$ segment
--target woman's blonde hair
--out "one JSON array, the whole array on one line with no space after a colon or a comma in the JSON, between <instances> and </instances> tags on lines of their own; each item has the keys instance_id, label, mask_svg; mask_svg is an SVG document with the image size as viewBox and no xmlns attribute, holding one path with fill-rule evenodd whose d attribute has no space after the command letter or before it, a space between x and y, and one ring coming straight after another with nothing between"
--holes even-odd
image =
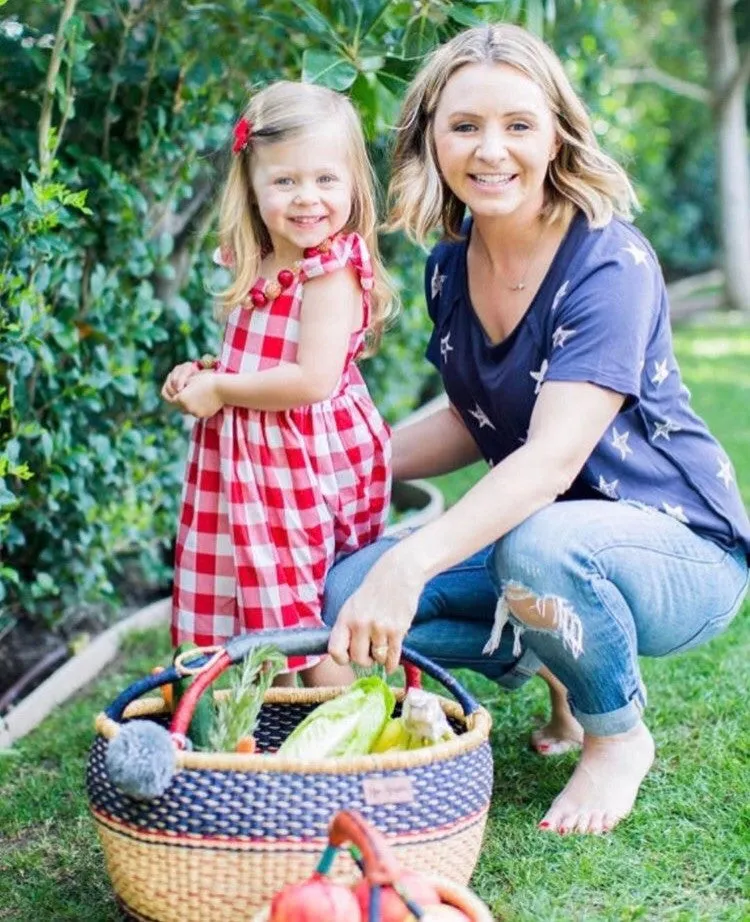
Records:
<instances>
[{"instance_id":1,"label":"woman's blonde hair","mask_svg":"<svg viewBox=\"0 0 750 922\"><path fill-rule=\"evenodd\" d=\"M505 64L518 70L539 86L553 115L560 149L548 169L544 217L552 223L575 207L581 209L592 227L603 226L616 214L629 219L638 203L634 190L624 170L600 148L584 105L574 91L558 57L545 43L524 29L510 24L495 24L466 30L435 50L414 79L407 93L398 123L389 191L390 211L389 230L402 229L423 245L428 232L441 226L449 239L459 238L466 206L449 189L440 175L434 144L434 115L446 83L459 68L469 64Z\"/></svg>"},{"instance_id":2,"label":"woman's blonde hair","mask_svg":"<svg viewBox=\"0 0 750 922\"><path fill-rule=\"evenodd\" d=\"M360 121L350 101L344 96L319 85L280 81L260 91L250 99L241 115L252 124L252 139L245 149L233 156L220 203L219 222L219 242L222 252L231 255L235 277L229 287L220 293L220 311L223 316L245 300L260 271L262 257L272 249L270 236L261 218L251 179L254 153L258 148L284 141L308 131L316 131L335 122L342 127L347 146L348 163L352 176L352 208L343 232L357 232L362 236L370 252L375 282L371 294L371 318L368 331L369 351L374 351L387 322L395 312L397 304L392 286L379 255L376 231L375 177L368 157Z\"/></svg>"}]
</instances>

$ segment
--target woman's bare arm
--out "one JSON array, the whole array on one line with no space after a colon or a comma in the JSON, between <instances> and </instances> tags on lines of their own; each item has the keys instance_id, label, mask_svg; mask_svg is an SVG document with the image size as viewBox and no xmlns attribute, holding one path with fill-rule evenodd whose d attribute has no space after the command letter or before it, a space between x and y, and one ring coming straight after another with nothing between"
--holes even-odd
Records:
<instances>
[{"instance_id":1,"label":"woman's bare arm","mask_svg":"<svg viewBox=\"0 0 750 922\"><path fill-rule=\"evenodd\" d=\"M435 410L428 416L395 428L393 434L393 477L401 480L435 476L456 470L479 459L480 452L473 438L466 428L457 411L450 405Z\"/></svg>"}]
</instances>

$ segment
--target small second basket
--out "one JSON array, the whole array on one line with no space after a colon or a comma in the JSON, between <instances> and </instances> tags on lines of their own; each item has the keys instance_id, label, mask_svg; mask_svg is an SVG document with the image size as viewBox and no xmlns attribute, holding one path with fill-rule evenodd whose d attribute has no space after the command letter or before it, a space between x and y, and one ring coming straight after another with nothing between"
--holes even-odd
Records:
<instances>
[{"instance_id":1,"label":"small second basket","mask_svg":"<svg viewBox=\"0 0 750 922\"><path fill-rule=\"evenodd\" d=\"M393 852L380 834L354 811L342 811L332 818L329 833L329 842L319 862L316 870L320 876L330 875L336 856L345 854L343 848L348 842L355 846L360 856L359 863L361 874L370 887L370 895L367 918L362 918L362 922L382 922L386 916L392 919L393 909L385 913L382 908L382 895L374 896L374 889L392 886L398 881L400 868ZM489 908L468 888L447 879L430 874L423 876L423 881L431 885L442 903L461 911L469 922L494 922ZM271 922L271 906L255 916L252 922ZM309 919L315 910L308 904L306 911ZM321 920L328 918L324 910L317 914ZM344 913L349 916L348 909L338 912L339 920ZM430 911L428 906L420 905L420 909Z\"/></svg>"},{"instance_id":2,"label":"small second basket","mask_svg":"<svg viewBox=\"0 0 750 922\"><path fill-rule=\"evenodd\" d=\"M326 842L330 818L340 810L353 809L383 833L402 865L467 884L478 858L492 789L492 762L489 744L490 717L451 675L413 650L404 649L407 676L414 681L421 670L439 680L459 702L440 697L441 704L457 734L454 739L421 750L312 761L270 755L315 706L339 693L340 689L271 688L264 700L256 733L258 755L178 751L175 772L164 793L150 800L134 799L113 785L106 768L106 748L125 722L139 717L168 727L169 718L160 699L139 696L179 677L174 666L128 687L96 721L98 734L91 751L87 773L88 796L116 896L126 916L144 922L248 922L282 887L311 873ZM236 664L255 646L274 644L286 655L325 652L328 630L263 631L230 640L221 653ZM357 866L343 861L339 876L356 878ZM213 661L197 651L189 666L200 667ZM170 725L174 736L178 719L179 708Z\"/></svg>"}]
</instances>

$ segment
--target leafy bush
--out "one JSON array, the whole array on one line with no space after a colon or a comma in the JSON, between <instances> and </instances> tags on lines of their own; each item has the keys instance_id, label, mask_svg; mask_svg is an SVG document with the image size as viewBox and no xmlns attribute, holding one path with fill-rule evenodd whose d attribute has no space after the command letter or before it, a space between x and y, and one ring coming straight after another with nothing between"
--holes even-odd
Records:
<instances>
[{"instance_id":1,"label":"leafy bush","mask_svg":"<svg viewBox=\"0 0 750 922\"><path fill-rule=\"evenodd\" d=\"M148 575L161 580L166 576L160 553L174 516L179 484L172 460L180 453L183 435L179 421L164 415L159 402L154 350L169 334L160 322L164 306L155 299L152 284L128 264L109 270L94 257L82 266L69 238L85 239L95 213L85 204L87 193L42 176L32 183L26 180L0 200L0 222L4 230L0 296L2 300L0 352L8 401L2 411L5 521L0 525L5 561L5 593L17 604L54 622L61 611L112 592L112 577L122 563L119 554L137 554ZM137 234L138 214L134 208L128 231ZM160 259L145 248L140 260ZM88 274L85 299L81 297L84 273Z\"/></svg>"},{"instance_id":2,"label":"leafy bush","mask_svg":"<svg viewBox=\"0 0 750 922\"><path fill-rule=\"evenodd\" d=\"M174 363L216 348L220 332L212 318L210 290L217 285L210 257L217 182L234 117L252 87L283 77L314 79L353 93L374 147L383 159L385 126L394 118L400 92L423 51L474 13L472 4L355 2L231 2L190 6L176 0L65 0L60 5L1 3L0 93L7 130L0 135L0 188L11 190L0 199L0 602L6 615L29 614L53 627L85 605L116 600L124 574L134 571L146 586L168 582L187 432L183 419L159 401L160 384ZM406 293L403 318L379 359L367 370L374 392L392 418L407 411L418 397L427 368L420 358L426 334L420 276L404 247L394 240L387 243Z\"/></svg>"}]
</instances>

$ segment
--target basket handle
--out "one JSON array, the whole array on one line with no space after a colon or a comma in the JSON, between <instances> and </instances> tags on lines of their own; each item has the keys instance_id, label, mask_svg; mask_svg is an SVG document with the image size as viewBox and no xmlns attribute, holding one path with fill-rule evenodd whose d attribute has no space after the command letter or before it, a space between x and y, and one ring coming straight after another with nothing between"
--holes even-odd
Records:
<instances>
[{"instance_id":1,"label":"basket handle","mask_svg":"<svg viewBox=\"0 0 750 922\"><path fill-rule=\"evenodd\" d=\"M184 664L191 669L209 668L199 674L183 696L178 712L186 713L182 706L194 704L212 681L229 666L241 662L255 647L269 645L276 646L284 656L325 654L330 634L329 628L260 630L230 638L218 653L207 654L196 648L194 660L189 655L183 658ZM480 709L479 703L449 672L415 650L405 646L402 650L402 661L407 671L407 685L416 684L414 671L408 667L413 666L434 678L455 697L467 717ZM119 723L127 706L144 694L179 679L185 675L172 665L157 674L148 676L136 681L119 695L104 712L108 717Z\"/></svg>"},{"instance_id":2,"label":"basket handle","mask_svg":"<svg viewBox=\"0 0 750 922\"><path fill-rule=\"evenodd\" d=\"M330 633L330 628L317 628L315 629L281 629L263 630L236 636L227 641L225 649L235 663L240 661L255 647L266 644L277 646L284 655L298 654L302 655L326 653ZM409 665L414 666L439 682L454 696L461 706L466 717L480 709L479 702L447 671L427 657L408 646L402 646L402 662L407 670L407 685L418 684L413 671L408 669Z\"/></svg>"},{"instance_id":3,"label":"basket handle","mask_svg":"<svg viewBox=\"0 0 750 922\"><path fill-rule=\"evenodd\" d=\"M392 885L398 878L400 869L394 854L382 833L366 821L362 815L352 810L343 810L334 815L330 823L328 836L331 849L335 851L348 843L356 846L362 856L363 874L371 885ZM318 870L324 872L328 869L319 866ZM327 864L325 856L320 861Z\"/></svg>"},{"instance_id":4,"label":"basket handle","mask_svg":"<svg viewBox=\"0 0 750 922\"><path fill-rule=\"evenodd\" d=\"M399 879L402 873L400 866L384 835L356 811L344 810L334 816L329 826L329 842L316 869L318 874L326 874L330 869L338 849L348 843L354 845L361 855L359 863L370 889L368 922L381 922L382 887L394 887L410 913L410 918L423 918L422 908L414 903L399 887Z\"/></svg>"}]
</instances>

